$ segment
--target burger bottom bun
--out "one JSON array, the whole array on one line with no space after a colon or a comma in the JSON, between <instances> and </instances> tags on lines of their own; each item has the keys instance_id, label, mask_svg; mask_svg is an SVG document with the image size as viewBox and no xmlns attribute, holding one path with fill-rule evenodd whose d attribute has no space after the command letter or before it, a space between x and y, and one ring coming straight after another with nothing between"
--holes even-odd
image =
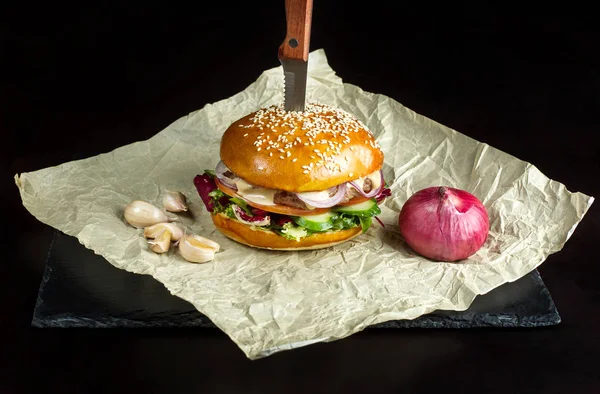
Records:
<instances>
[{"instance_id":1,"label":"burger bottom bun","mask_svg":"<svg viewBox=\"0 0 600 394\"><path fill-rule=\"evenodd\" d=\"M271 231L256 230L247 225L232 219L221 213L211 216L214 223L218 230L231 239L235 241L252 247L264 249L289 251L322 249L345 242L361 234L362 228L360 227L343 230L313 234L298 241L287 239Z\"/></svg>"}]
</instances>

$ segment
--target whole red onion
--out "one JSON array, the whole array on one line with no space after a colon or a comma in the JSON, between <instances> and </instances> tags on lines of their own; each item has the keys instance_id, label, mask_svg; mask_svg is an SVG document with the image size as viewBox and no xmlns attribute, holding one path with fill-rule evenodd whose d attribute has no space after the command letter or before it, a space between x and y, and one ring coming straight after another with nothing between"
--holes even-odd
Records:
<instances>
[{"instance_id":1,"label":"whole red onion","mask_svg":"<svg viewBox=\"0 0 600 394\"><path fill-rule=\"evenodd\" d=\"M477 197L467 191L443 186L424 188L412 195L406 202L402 208L399 217L400 233L409 246L420 255L434 260L451 262L465 259L478 251L486 240L489 230L489 218L485 207Z\"/></svg>"}]
</instances>

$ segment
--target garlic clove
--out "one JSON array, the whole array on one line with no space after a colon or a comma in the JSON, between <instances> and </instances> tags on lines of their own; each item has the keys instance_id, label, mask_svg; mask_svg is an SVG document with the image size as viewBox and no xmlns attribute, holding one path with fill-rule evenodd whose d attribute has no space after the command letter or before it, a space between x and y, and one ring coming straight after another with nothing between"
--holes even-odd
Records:
<instances>
[{"instance_id":1,"label":"garlic clove","mask_svg":"<svg viewBox=\"0 0 600 394\"><path fill-rule=\"evenodd\" d=\"M163 198L163 206L167 211L172 212L180 212L189 210L186 204L186 197L182 193L175 191L167 191Z\"/></svg>"},{"instance_id":2,"label":"garlic clove","mask_svg":"<svg viewBox=\"0 0 600 394\"><path fill-rule=\"evenodd\" d=\"M201 236L193 234L189 234L188 236L187 234L187 240L193 244L200 246L203 246L212 249L216 252L220 250L220 245L216 242Z\"/></svg>"},{"instance_id":3,"label":"garlic clove","mask_svg":"<svg viewBox=\"0 0 600 394\"><path fill-rule=\"evenodd\" d=\"M174 241L179 241L183 235L183 229L175 223L157 223L157 224L144 228L144 238L156 238L165 230L169 230L171 233L171 239Z\"/></svg>"},{"instance_id":4,"label":"garlic clove","mask_svg":"<svg viewBox=\"0 0 600 394\"><path fill-rule=\"evenodd\" d=\"M169 250L171 243L171 233L168 229L164 229L154 240L148 241L151 250L155 252L160 254L165 253Z\"/></svg>"},{"instance_id":5,"label":"garlic clove","mask_svg":"<svg viewBox=\"0 0 600 394\"><path fill-rule=\"evenodd\" d=\"M216 252L220 250L220 245L212 240L196 235L191 234L189 235L184 235L181 239L178 246L180 253L184 259L190 262L201 263L207 262L213 259Z\"/></svg>"},{"instance_id":6,"label":"garlic clove","mask_svg":"<svg viewBox=\"0 0 600 394\"><path fill-rule=\"evenodd\" d=\"M151 204L140 200L133 201L125 207L124 214L125 220L131 225L137 228L144 228L159 223L172 221L162 210Z\"/></svg>"}]
</instances>

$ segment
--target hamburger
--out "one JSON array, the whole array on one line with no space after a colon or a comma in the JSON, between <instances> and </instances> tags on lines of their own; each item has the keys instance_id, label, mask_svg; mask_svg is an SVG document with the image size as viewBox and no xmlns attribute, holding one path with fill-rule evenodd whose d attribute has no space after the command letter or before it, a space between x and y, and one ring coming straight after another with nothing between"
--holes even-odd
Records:
<instances>
[{"instance_id":1,"label":"hamburger","mask_svg":"<svg viewBox=\"0 0 600 394\"><path fill-rule=\"evenodd\" d=\"M386 188L382 173L384 155L373 135L362 122L352 115L338 108L318 103L307 103L304 111L286 111L282 104L265 107L238 120L229 126L222 136L220 147L220 159L215 168L195 177L194 183L217 229L230 239L252 247L276 250L292 250L319 249L345 242L367 231L372 225L372 221L381 211L378 204L391 192Z\"/></svg>"}]
</instances>

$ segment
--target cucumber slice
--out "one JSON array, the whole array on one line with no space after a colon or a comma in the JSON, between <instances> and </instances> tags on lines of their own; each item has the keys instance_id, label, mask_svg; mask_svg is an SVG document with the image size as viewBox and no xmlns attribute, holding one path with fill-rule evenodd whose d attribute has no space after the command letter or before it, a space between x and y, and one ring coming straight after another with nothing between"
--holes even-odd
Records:
<instances>
[{"instance_id":1,"label":"cucumber slice","mask_svg":"<svg viewBox=\"0 0 600 394\"><path fill-rule=\"evenodd\" d=\"M377 204L375 199L371 199L357 204L345 206L339 206L332 208L332 211L337 212L349 214L365 218L366 217L371 217L376 216L382 212Z\"/></svg>"},{"instance_id":2,"label":"cucumber slice","mask_svg":"<svg viewBox=\"0 0 600 394\"><path fill-rule=\"evenodd\" d=\"M292 220L298 225L310 230L319 232L327 230L333 228L333 223L331 219L335 216L331 212L327 212L319 215L301 216L291 216Z\"/></svg>"}]
</instances>

